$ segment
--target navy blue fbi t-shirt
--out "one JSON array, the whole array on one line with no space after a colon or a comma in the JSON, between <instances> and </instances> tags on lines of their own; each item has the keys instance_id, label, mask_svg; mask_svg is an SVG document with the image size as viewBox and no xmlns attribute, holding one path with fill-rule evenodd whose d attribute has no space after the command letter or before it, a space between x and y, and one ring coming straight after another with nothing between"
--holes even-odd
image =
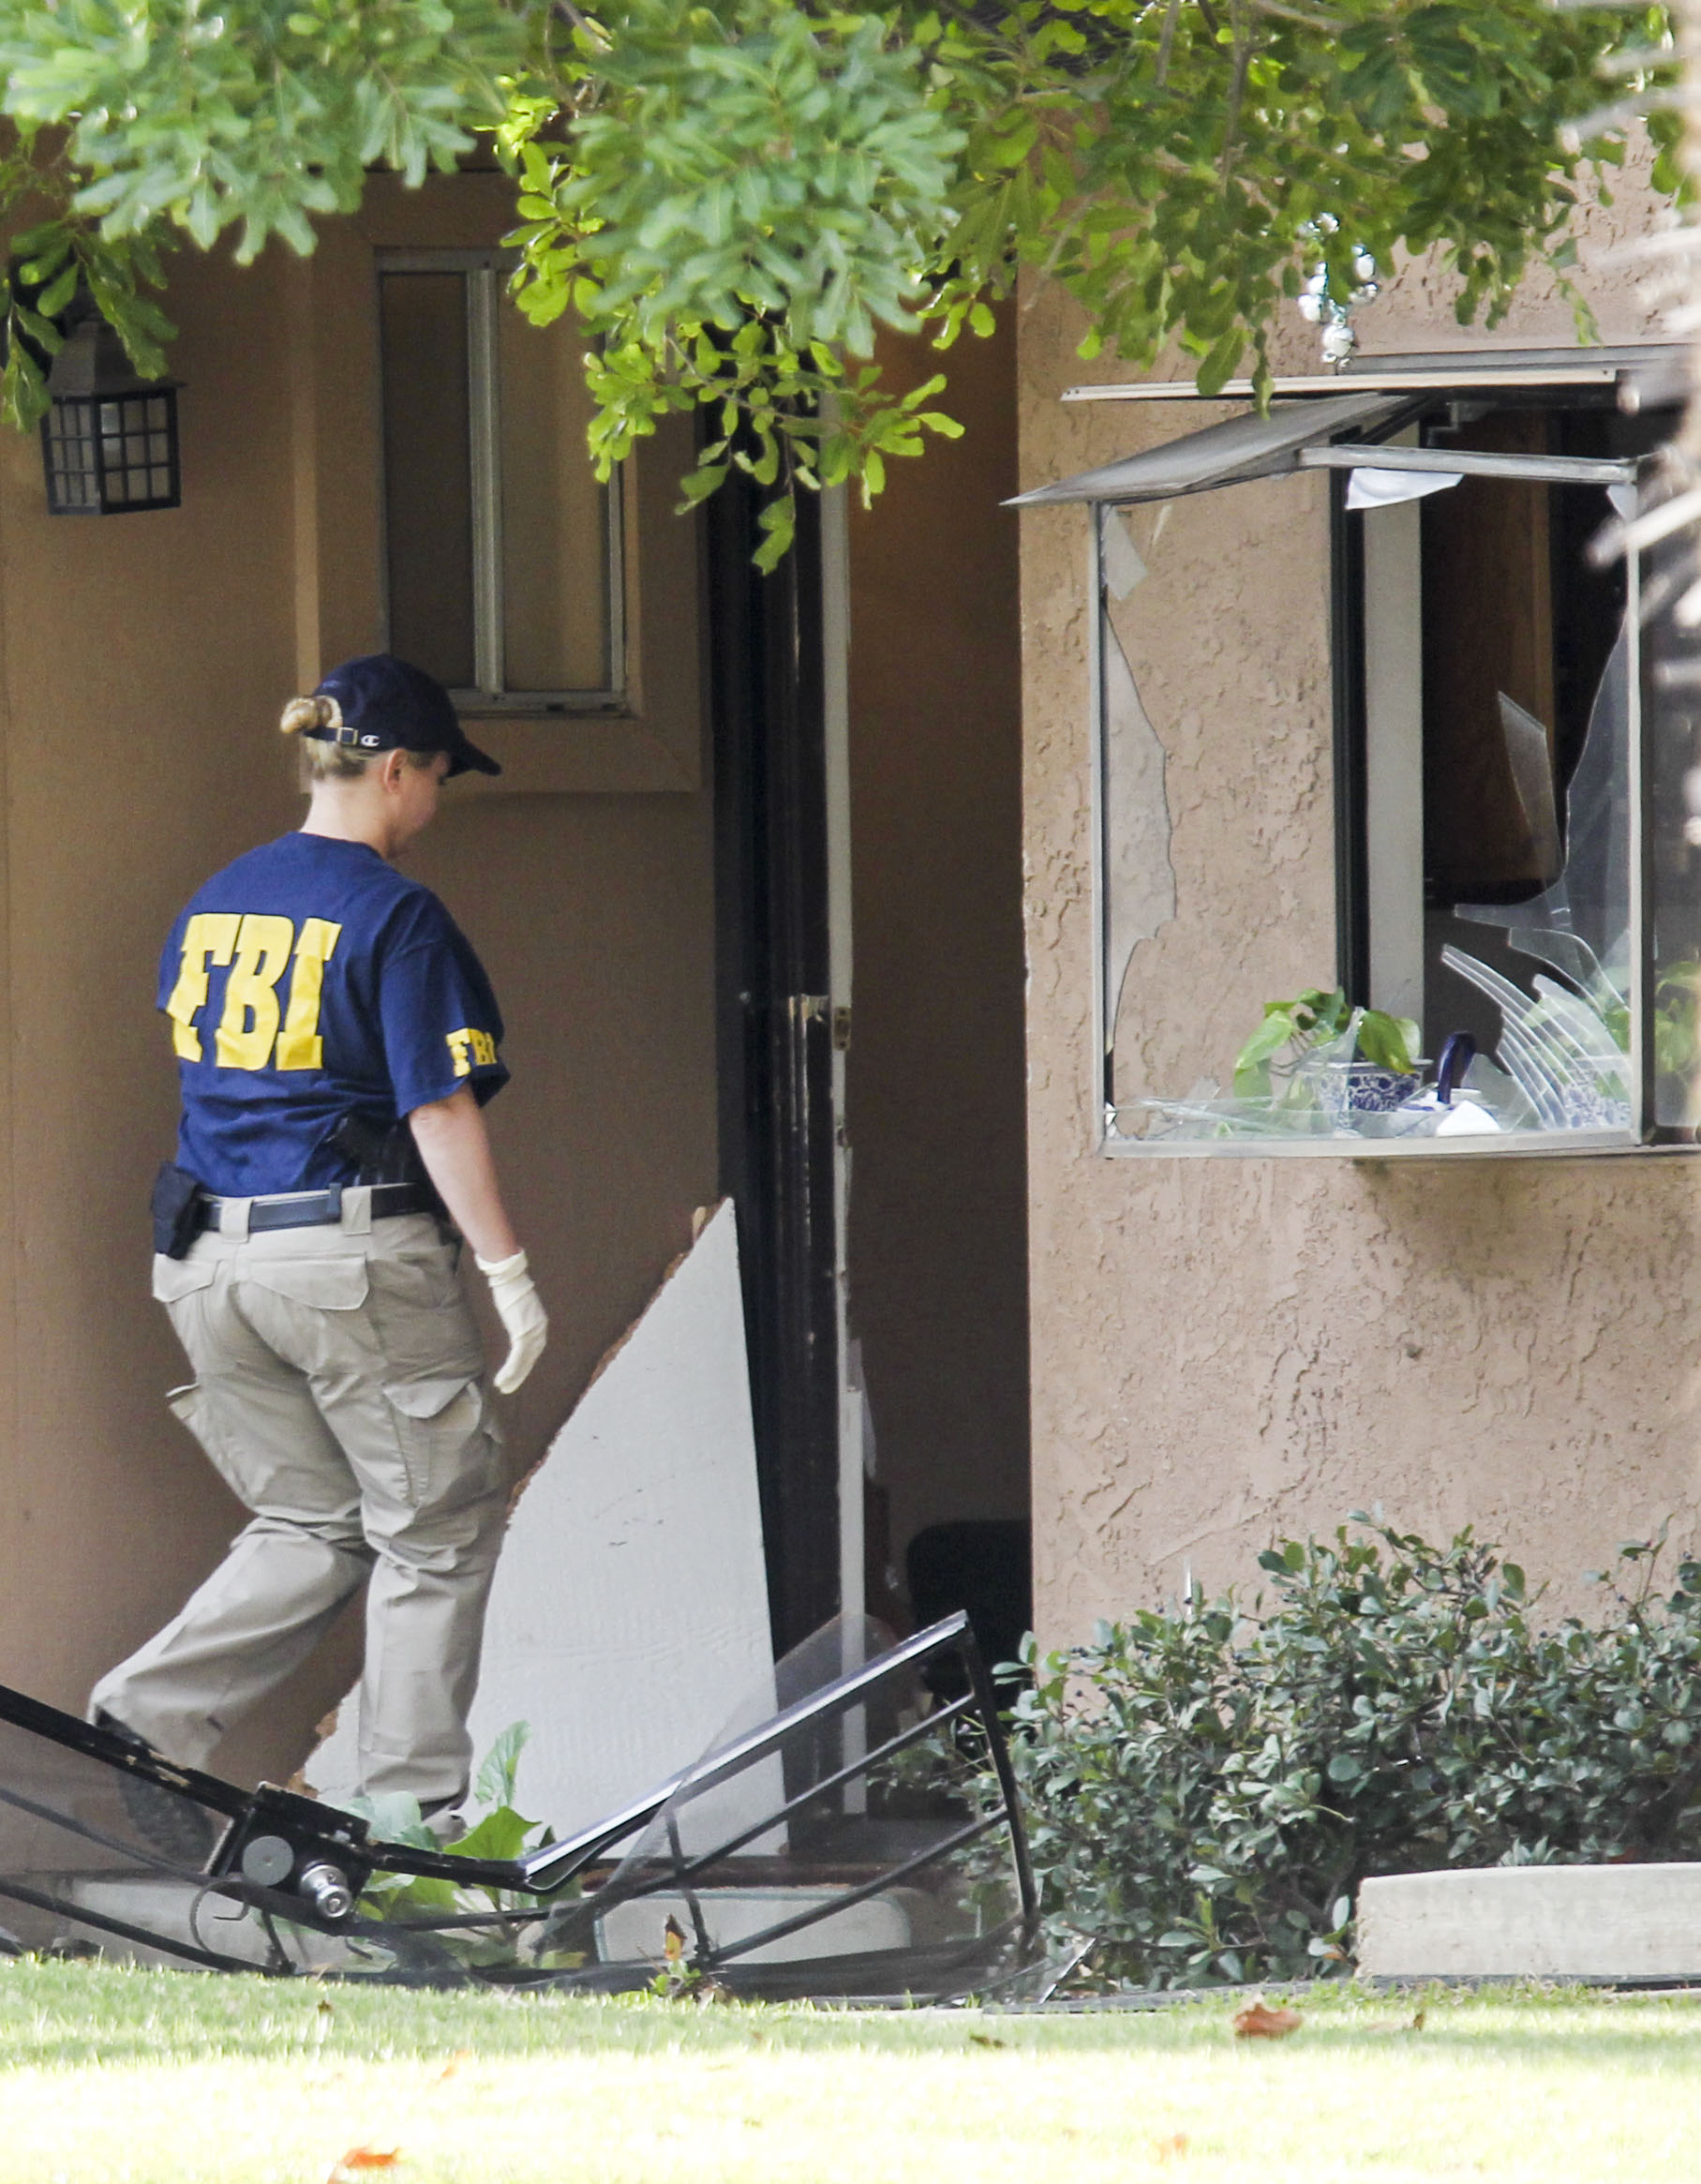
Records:
<instances>
[{"instance_id":1,"label":"navy blue fbi t-shirt","mask_svg":"<svg viewBox=\"0 0 1701 2184\"><path fill-rule=\"evenodd\" d=\"M470 1084L483 1104L508 1080L499 1051L503 1027L487 978L468 942L431 890L398 874L368 845L295 831L248 853L206 882L176 920L162 958L157 1006L171 1018L184 1100L177 1160L215 1194L244 1197L323 1188L355 1179L357 1163L327 1142L351 1112L382 1129Z\"/></svg>"}]
</instances>

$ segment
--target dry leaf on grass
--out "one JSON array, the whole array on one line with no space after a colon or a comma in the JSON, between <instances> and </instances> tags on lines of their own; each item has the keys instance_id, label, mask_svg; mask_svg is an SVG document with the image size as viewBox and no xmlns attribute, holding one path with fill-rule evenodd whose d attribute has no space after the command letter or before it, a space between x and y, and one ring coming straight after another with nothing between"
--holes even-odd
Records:
<instances>
[{"instance_id":1,"label":"dry leaf on grass","mask_svg":"<svg viewBox=\"0 0 1701 2184\"><path fill-rule=\"evenodd\" d=\"M394 2168L401 2162L402 2155L400 2147L380 2148L363 2145L349 2148L334 2165L326 2180L326 2184L343 2184L347 2177L359 2176L365 2173Z\"/></svg>"},{"instance_id":2,"label":"dry leaf on grass","mask_svg":"<svg viewBox=\"0 0 1701 2184\"><path fill-rule=\"evenodd\" d=\"M1008 2043L998 2038L981 2032L971 2032L968 2037L971 2042L983 2047L998 2049L1006 2048Z\"/></svg>"},{"instance_id":3,"label":"dry leaf on grass","mask_svg":"<svg viewBox=\"0 0 1701 2184\"><path fill-rule=\"evenodd\" d=\"M463 2065L474 2059L473 2050L459 2050L452 2054L437 2075L433 2083L441 2084L455 2076Z\"/></svg>"},{"instance_id":4,"label":"dry leaf on grass","mask_svg":"<svg viewBox=\"0 0 1701 2184\"><path fill-rule=\"evenodd\" d=\"M1188 2147L1188 2138L1185 2132L1177 2132L1167 2137L1155 2142L1155 2152L1158 2162L1166 2162L1186 2157Z\"/></svg>"},{"instance_id":5,"label":"dry leaf on grass","mask_svg":"<svg viewBox=\"0 0 1701 2184\"><path fill-rule=\"evenodd\" d=\"M1291 2009L1268 2007L1260 1997L1235 2012L1231 2021L1234 2037L1242 2039L1283 2039L1298 2030L1303 2023L1301 2013Z\"/></svg>"},{"instance_id":6,"label":"dry leaf on grass","mask_svg":"<svg viewBox=\"0 0 1701 2184\"><path fill-rule=\"evenodd\" d=\"M1369 2032L1380 2035L1403 2035L1423 2031L1425 2020L1425 2010L1420 2006L1410 2020L1388 2020L1373 2022L1363 2028Z\"/></svg>"}]
</instances>

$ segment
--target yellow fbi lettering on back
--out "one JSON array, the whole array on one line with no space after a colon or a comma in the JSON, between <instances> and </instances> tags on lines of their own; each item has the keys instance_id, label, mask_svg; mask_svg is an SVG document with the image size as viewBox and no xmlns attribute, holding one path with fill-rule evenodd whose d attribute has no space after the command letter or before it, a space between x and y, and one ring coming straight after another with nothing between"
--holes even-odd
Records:
<instances>
[{"instance_id":1,"label":"yellow fbi lettering on back","mask_svg":"<svg viewBox=\"0 0 1701 2184\"><path fill-rule=\"evenodd\" d=\"M177 1055L192 1062L204 1058L195 1019L209 998L209 966L229 966L222 1013L214 1039L217 1066L257 1070L273 1065L281 1070L318 1070L323 1066L319 1024L324 966L334 953L342 926L314 917L305 920L298 939L291 919L268 914L202 913L190 918L185 929L180 974L167 1005ZM292 956L294 965L285 1006L277 991Z\"/></svg>"},{"instance_id":2,"label":"yellow fbi lettering on back","mask_svg":"<svg viewBox=\"0 0 1701 2184\"><path fill-rule=\"evenodd\" d=\"M472 1027L464 1027L446 1034L455 1077L466 1077L475 1066L493 1066L498 1059L496 1042L491 1035Z\"/></svg>"}]
</instances>

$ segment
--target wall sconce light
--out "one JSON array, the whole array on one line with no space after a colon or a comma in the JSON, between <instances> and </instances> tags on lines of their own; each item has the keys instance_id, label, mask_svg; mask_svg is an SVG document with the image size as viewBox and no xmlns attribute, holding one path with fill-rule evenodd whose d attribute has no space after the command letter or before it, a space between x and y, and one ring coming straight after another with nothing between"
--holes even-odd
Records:
<instances>
[{"instance_id":1,"label":"wall sconce light","mask_svg":"<svg viewBox=\"0 0 1701 2184\"><path fill-rule=\"evenodd\" d=\"M56 516L101 516L174 508L182 504L176 396L180 381L139 378L118 337L88 298L80 296L70 307L67 337L49 371L50 410L41 426L48 512Z\"/></svg>"}]
</instances>

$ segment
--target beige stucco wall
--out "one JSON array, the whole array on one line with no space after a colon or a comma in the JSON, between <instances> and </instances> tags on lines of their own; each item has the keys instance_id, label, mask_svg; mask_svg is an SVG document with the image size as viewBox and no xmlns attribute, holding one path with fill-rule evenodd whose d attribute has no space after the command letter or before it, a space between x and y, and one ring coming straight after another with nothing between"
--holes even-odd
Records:
<instances>
[{"instance_id":1,"label":"beige stucco wall","mask_svg":"<svg viewBox=\"0 0 1701 2184\"><path fill-rule=\"evenodd\" d=\"M372 245L483 242L500 227L489 186L459 179L410 198L378 191L364 223L336 231L310 266L274 253L246 272L186 252L175 262L169 307L181 326L184 508L116 521L49 520L36 443L0 435L0 1679L74 1706L97 1670L144 1636L215 1563L241 1514L159 1399L188 1374L147 1287L146 1189L174 1128L174 1072L152 1007L158 944L181 900L217 864L294 821L300 807L276 720L280 701L323 664L380 643ZM689 524L657 525L674 496L664 458L642 471L627 505L640 543L632 608L651 637L634 718L492 731L529 793L453 794L410 867L440 890L486 961L508 1018L514 1082L491 1111L493 1134L553 1322L550 1350L508 1414L515 1466L534 1458L602 1354L634 1317L715 1187L710 816L701 769L694 541ZM290 1765L322 1706L347 1686L351 1632L228 1757L238 1771Z\"/></svg>"},{"instance_id":2,"label":"beige stucco wall","mask_svg":"<svg viewBox=\"0 0 1701 2184\"><path fill-rule=\"evenodd\" d=\"M1331 1528L1352 1509L1380 1504L1399 1523L1443 1533L1472 1522L1575 1604L1582 1572L1671 1513L1686 1544L1701 1520L1701 1165L1688 1158L1392 1163L1108 1159L1094 1152L1085 514L1064 508L1024 518L1023 577L1034 1486L1039 1628L1053 1642L1177 1590L1189 1570L1208 1585L1255 1579L1254 1554L1276 1533ZM1178 502L1154 546L1150 515L1138 520L1153 572L1135 674L1169 761L1178 920L1136 955L1129 995L1166 1067L1169 1025L1206 1017L1210 1040L1256 1020L1275 965L1334 962L1326 516L1321 486L1295 479ZM1132 375L1074 357L1075 323L1053 295L1028 309L1022 342L1022 471L1030 486L1110 459L1221 414L1203 408L1063 407L1065 385ZM1361 321L1367 352L1571 340L1570 306L1538 280L1494 337L1455 326L1441 275L1407 267ZM1653 324L1625 269L1601 261L1652 208L1635 188L1585 225L1584 277L1607 340L1647 339ZM1315 369L1315 336L1295 319L1277 343L1280 368Z\"/></svg>"}]
</instances>

